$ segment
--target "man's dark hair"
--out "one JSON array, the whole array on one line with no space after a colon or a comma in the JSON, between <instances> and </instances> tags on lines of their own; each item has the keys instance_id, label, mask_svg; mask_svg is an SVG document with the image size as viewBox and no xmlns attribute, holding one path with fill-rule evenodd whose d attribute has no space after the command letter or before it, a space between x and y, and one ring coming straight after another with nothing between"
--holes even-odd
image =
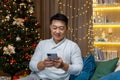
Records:
<instances>
[{"instance_id":1,"label":"man's dark hair","mask_svg":"<svg viewBox=\"0 0 120 80\"><path fill-rule=\"evenodd\" d=\"M60 20L64 22L65 22L66 26L68 25L68 18L63 14L58 13L56 14L50 18L50 24L51 24L53 20Z\"/></svg>"}]
</instances>

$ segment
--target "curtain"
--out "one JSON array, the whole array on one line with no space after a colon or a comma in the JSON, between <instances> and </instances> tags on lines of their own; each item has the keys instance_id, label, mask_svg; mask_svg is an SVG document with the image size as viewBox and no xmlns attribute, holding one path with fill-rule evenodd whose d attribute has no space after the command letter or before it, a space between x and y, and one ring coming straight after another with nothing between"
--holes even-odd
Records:
<instances>
[{"instance_id":1,"label":"curtain","mask_svg":"<svg viewBox=\"0 0 120 80\"><path fill-rule=\"evenodd\" d=\"M69 38L69 39L74 41L80 46L83 56L87 56L91 51L92 53L93 47L93 33L92 16L92 0L35 0L35 14L38 19L41 23L42 26L41 31L41 36L43 39L50 38L51 36L49 30L49 22L50 16L51 16L58 12L61 13L66 14L69 19L69 26L68 24L69 29L67 34L67 38Z\"/></svg>"}]
</instances>

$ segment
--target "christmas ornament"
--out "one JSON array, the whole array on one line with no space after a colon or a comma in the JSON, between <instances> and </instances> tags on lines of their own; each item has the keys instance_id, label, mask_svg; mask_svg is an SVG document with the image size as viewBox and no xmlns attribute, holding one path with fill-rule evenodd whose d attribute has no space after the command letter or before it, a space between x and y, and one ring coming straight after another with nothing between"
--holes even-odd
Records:
<instances>
[{"instance_id":1,"label":"christmas ornament","mask_svg":"<svg viewBox=\"0 0 120 80\"><path fill-rule=\"evenodd\" d=\"M5 52L2 53L6 54L11 55L9 54L14 54L15 52L15 47L9 44L6 48L6 46L3 47L3 51Z\"/></svg>"},{"instance_id":2,"label":"christmas ornament","mask_svg":"<svg viewBox=\"0 0 120 80\"><path fill-rule=\"evenodd\" d=\"M6 36L8 37L6 38L11 38L11 34L10 34Z\"/></svg>"},{"instance_id":3,"label":"christmas ornament","mask_svg":"<svg viewBox=\"0 0 120 80\"><path fill-rule=\"evenodd\" d=\"M21 39L18 35L16 38L16 41L21 41Z\"/></svg>"},{"instance_id":4,"label":"christmas ornament","mask_svg":"<svg viewBox=\"0 0 120 80\"><path fill-rule=\"evenodd\" d=\"M16 63L16 60L15 59L11 59L10 62L10 64L12 64Z\"/></svg>"},{"instance_id":5,"label":"christmas ornament","mask_svg":"<svg viewBox=\"0 0 120 80\"><path fill-rule=\"evenodd\" d=\"M29 12L32 14L34 12L33 7L30 7Z\"/></svg>"},{"instance_id":6,"label":"christmas ornament","mask_svg":"<svg viewBox=\"0 0 120 80\"><path fill-rule=\"evenodd\" d=\"M29 2L33 2L31 0L27 0Z\"/></svg>"},{"instance_id":7,"label":"christmas ornament","mask_svg":"<svg viewBox=\"0 0 120 80\"><path fill-rule=\"evenodd\" d=\"M4 2L8 2L8 0L3 0Z\"/></svg>"},{"instance_id":8,"label":"christmas ornament","mask_svg":"<svg viewBox=\"0 0 120 80\"><path fill-rule=\"evenodd\" d=\"M8 10L10 10L10 7L8 5L4 5L4 7Z\"/></svg>"},{"instance_id":9,"label":"christmas ornament","mask_svg":"<svg viewBox=\"0 0 120 80\"><path fill-rule=\"evenodd\" d=\"M3 44L4 42L4 40L0 39L0 44Z\"/></svg>"},{"instance_id":10,"label":"christmas ornament","mask_svg":"<svg viewBox=\"0 0 120 80\"><path fill-rule=\"evenodd\" d=\"M18 80L19 79L19 75L15 75L15 77L14 75L12 80Z\"/></svg>"},{"instance_id":11,"label":"christmas ornament","mask_svg":"<svg viewBox=\"0 0 120 80\"><path fill-rule=\"evenodd\" d=\"M31 45L34 46L32 47L36 48L37 44L35 43Z\"/></svg>"},{"instance_id":12,"label":"christmas ornament","mask_svg":"<svg viewBox=\"0 0 120 80\"><path fill-rule=\"evenodd\" d=\"M24 51L28 51L29 50L28 47L23 48Z\"/></svg>"},{"instance_id":13,"label":"christmas ornament","mask_svg":"<svg viewBox=\"0 0 120 80\"><path fill-rule=\"evenodd\" d=\"M6 20L9 21L10 19L11 14L9 14L6 16Z\"/></svg>"},{"instance_id":14,"label":"christmas ornament","mask_svg":"<svg viewBox=\"0 0 120 80\"><path fill-rule=\"evenodd\" d=\"M24 27L24 19L20 18L16 18L15 20L14 18L13 25L16 25Z\"/></svg>"},{"instance_id":15,"label":"christmas ornament","mask_svg":"<svg viewBox=\"0 0 120 80\"><path fill-rule=\"evenodd\" d=\"M26 8L26 4L24 3L20 3L20 8Z\"/></svg>"},{"instance_id":16,"label":"christmas ornament","mask_svg":"<svg viewBox=\"0 0 120 80\"><path fill-rule=\"evenodd\" d=\"M38 22L35 23L36 26L40 26L40 23Z\"/></svg>"},{"instance_id":17,"label":"christmas ornament","mask_svg":"<svg viewBox=\"0 0 120 80\"><path fill-rule=\"evenodd\" d=\"M31 58L31 56L29 55L25 55L25 59L27 60L30 60Z\"/></svg>"},{"instance_id":18,"label":"christmas ornament","mask_svg":"<svg viewBox=\"0 0 120 80\"><path fill-rule=\"evenodd\" d=\"M28 17L25 17L24 20L24 22L28 21Z\"/></svg>"}]
</instances>

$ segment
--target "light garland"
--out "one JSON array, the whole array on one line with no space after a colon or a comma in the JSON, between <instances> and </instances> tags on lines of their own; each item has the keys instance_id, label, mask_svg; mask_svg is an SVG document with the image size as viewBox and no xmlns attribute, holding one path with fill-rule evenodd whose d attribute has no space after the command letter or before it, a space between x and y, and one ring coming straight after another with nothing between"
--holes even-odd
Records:
<instances>
[{"instance_id":1,"label":"light garland","mask_svg":"<svg viewBox=\"0 0 120 80\"><path fill-rule=\"evenodd\" d=\"M79 13L78 15L75 15L74 17L73 16L71 18L76 18L80 16L85 15L85 13L88 13L88 11L86 10L86 11L83 11L81 12L81 10L87 9L86 8L89 9L90 7L89 6L87 7L87 5L92 5L92 3L87 1L86 2L81 8L76 8L69 4L68 3L64 3L61 0L58 0L58 5L59 5L59 8L61 13L66 13L64 12L62 7L67 7L73 10L78 11ZM69 16L68 18L70 18ZM73 11L74 12L74 11ZM79 11L80 11L80 12Z\"/></svg>"},{"instance_id":2,"label":"light garland","mask_svg":"<svg viewBox=\"0 0 120 80\"><path fill-rule=\"evenodd\" d=\"M72 24L69 24L69 31L72 35L72 36L76 42L78 39L79 41L83 40L88 39L88 49L89 47L92 51L93 49L93 44L92 46L93 42L93 35L94 37L93 32L93 23L92 25L93 20L93 16L91 14L91 19L87 22L77 27L76 28L77 24L76 26L75 24L73 28ZM91 7L89 6L92 6L92 1L86 0L83 5L84 6L79 7L75 7L71 4L66 2L66 3L62 0L58 0L58 8L60 12L60 13L64 13L65 15L66 11L63 9L69 9L70 12L73 12L73 15L75 11L77 13L73 16L66 16L71 20L75 19L73 20L77 19L76 22L77 20L76 24L77 22L78 24L78 20L81 16L86 16L86 13L87 15L89 11L88 11ZM72 32L77 32L81 29L84 29L82 28L87 28L88 30L86 36L85 34L82 38L77 36L75 35L77 34Z\"/></svg>"}]
</instances>

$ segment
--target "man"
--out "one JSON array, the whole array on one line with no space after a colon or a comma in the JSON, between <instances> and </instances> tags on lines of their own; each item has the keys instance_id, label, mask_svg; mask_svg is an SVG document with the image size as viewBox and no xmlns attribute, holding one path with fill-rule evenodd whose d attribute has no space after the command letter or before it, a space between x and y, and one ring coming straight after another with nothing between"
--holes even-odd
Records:
<instances>
[{"instance_id":1,"label":"man","mask_svg":"<svg viewBox=\"0 0 120 80\"><path fill-rule=\"evenodd\" d=\"M24 79L20 79L23 80L69 80L70 74L79 75L83 67L83 63L80 49L76 43L70 40L66 39L66 36L68 28L68 20L66 16L62 14L56 13L58 14L56 14L50 18L50 29L52 37L51 39L48 39L40 41L36 48L35 52L32 57L29 65L32 72L31 74ZM48 56L48 52L51 56L51 54L57 54L57 59L49 58Z\"/></svg>"}]
</instances>

